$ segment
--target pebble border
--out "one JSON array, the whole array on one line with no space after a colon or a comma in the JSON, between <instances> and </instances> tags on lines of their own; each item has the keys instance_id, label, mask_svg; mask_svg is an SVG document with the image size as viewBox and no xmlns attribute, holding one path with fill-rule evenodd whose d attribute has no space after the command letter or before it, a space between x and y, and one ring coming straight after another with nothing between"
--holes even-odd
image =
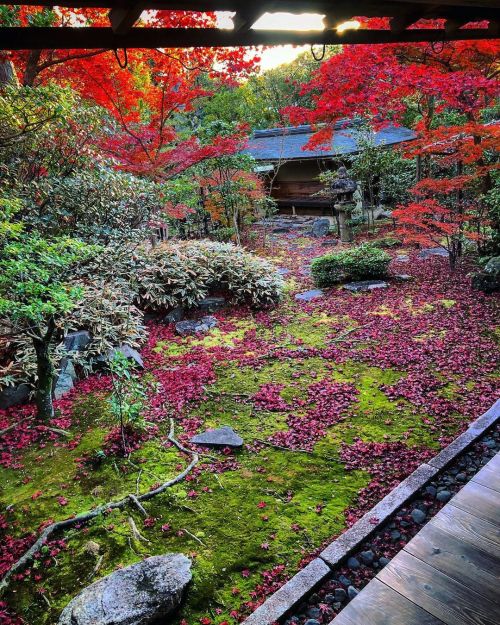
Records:
<instances>
[{"instance_id":1,"label":"pebble border","mask_svg":"<svg viewBox=\"0 0 500 625\"><path fill-rule=\"evenodd\" d=\"M282 618L309 593L330 575L333 569L374 532L381 527L388 518L402 506L438 473L477 440L500 419L500 399L498 399L490 409L470 424L467 429L439 453L427 462L422 464L360 519L340 536L329 544L319 555L275 592L244 621L242 625L273 625Z\"/></svg>"}]
</instances>

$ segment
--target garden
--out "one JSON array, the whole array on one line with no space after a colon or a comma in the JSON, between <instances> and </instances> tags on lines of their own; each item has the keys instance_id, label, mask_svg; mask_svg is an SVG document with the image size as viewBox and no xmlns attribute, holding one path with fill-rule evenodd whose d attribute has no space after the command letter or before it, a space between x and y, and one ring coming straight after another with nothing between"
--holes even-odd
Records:
<instances>
[{"instance_id":1,"label":"garden","mask_svg":"<svg viewBox=\"0 0 500 625\"><path fill-rule=\"evenodd\" d=\"M75 624L65 607L96 581L156 556L173 553L178 584L162 621L174 625L229 625L240 622L429 457L448 444L498 398L499 199L497 77L492 69L498 43L450 42L438 50L423 44L390 45L332 48L320 64L300 55L291 64L258 74L259 57L240 49L187 49L181 52L130 50L125 70L110 50L87 55L54 50L13 53L0 58L7 79L0 85L0 577L0 619L8 625ZM317 234L318 219L282 215L244 146L252 130L265 125L317 123L316 146L331 139L336 119L361 116L376 127L380 111L415 131L417 139L399 149L383 150L367 143L342 162L365 198L357 210L349 192L333 210L326 229ZM1 7L1 23L57 24L65 16L50 9ZM157 11L157 21L216 19ZM336 611L321 603L312 625L328 623ZM351 242L342 240L337 215L346 209ZM339 178L336 164L322 180L328 195ZM373 208L383 205L390 213L375 221ZM99 24L99 9L87 9L87 18ZM398 79L387 93L387 76ZM357 65L356 79L346 70Z\"/></svg>"}]
</instances>

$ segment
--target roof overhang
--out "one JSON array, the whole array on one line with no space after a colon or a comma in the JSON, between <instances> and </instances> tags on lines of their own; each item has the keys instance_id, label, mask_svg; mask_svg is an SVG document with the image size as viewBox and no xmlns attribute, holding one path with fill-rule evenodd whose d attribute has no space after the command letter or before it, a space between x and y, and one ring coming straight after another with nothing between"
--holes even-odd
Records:
<instances>
[{"instance_id":1,"label":"roof overhang","mask_svg":"<svg viewBox=\"0 0 500 625\"><path fill-rule=\"evenodd\" d=\"M0 49L59 49L225 47L290 44L314 44L424 42L497 38L499 34L500 10L498 0L362 0L355 3L347 0L255 0L251 3L241 0L145 0L141 2L130 0L61 0L57 2L42 0L15 2L19 5L109 9L110 27L0 27ZM143 11L155 9L204 12L215 11L234 11L234 29L204 28L175 28L133 27ZM325 15L325 21L329 27L322 31L255 30L251 27L264 12L285 12L294 13L313 12ZM356 16L390 18L390 28L337 31L336 26ZM420 19L445 19L443 28L411 28ZM486 27L466 27L469 23L486 22ZM5 5L14 3L1 2Z\"/></svg>"}]
</instances>

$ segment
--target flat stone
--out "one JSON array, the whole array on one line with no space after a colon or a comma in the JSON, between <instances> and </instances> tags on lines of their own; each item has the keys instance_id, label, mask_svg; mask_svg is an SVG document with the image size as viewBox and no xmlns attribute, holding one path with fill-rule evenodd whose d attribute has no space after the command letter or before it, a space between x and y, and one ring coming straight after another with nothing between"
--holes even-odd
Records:
<instances>
[{"instance_id":1,"label":"flat stone","mask_svg":"<svg viewBox=\"0 0 500 625\"><path fill-rule=\"evenodd\" d=\"M395 259L396 262L406 263L410 261L410 259L408 255L397 255Z\"/></svg>"},{"instance_id":2,"label":"flat stone","mask_svg":"<svg viewBox=\"0 0 500 625\"><path fill-rule=\"evenodd\" d=\"M317 298L323 297L324 296L324 292L320 289L314 289L295 295L295 299L298 301L305 301L307 302Z\"/></svg>"},{"instance_id":3,"label":"flat stone","mask_svg":"<svg viewBox=\"0 0 500 625\"><path fill-rule=\"evenodd\" d=\"M82 331L72 332L67 334L64 340L64 347L66 351L81 351L89 344L91 340L91 336L89 332L85 330L80 330Z\"/></svg>"},{"instance_id":4,"label":"flat stone","mask_svg":"<svg viewBox=\"0 0 500 625\"><path fill-rule=\"evenodd\" d=\"M153 556L130 566L117 570L87 587L72 600L63 611L58 622L59 625L150 625L170 615L180 604L186 588L191 580L191 561L182 554L167 554L159 556Z\"/></svg>"},{"instance_id":5,"label":"flat stone","mask_svg":"<svg viewBox=\"0 0 500 625\"><path fill-rule=\"evenodd\" d=\"M217 325L217 321L215 317L210 316L206 316L199 320L187 320L181 321L175 324L175 328L177 333L182 336L204 334Z\"/></svg>"},{"instance_id":6,"label":"flat stone","mask_svg":"<svg viewBox=\"0 0 500 625\"><path fill-rule=\"evenodd\" d=\"M434 256L446 257L450 256L448 252L445 248L441 247L434 248L425 248L420 251L417 258L423 259L427 259Z\"/></svg>"},{"instance_id":7,"label":"flat stone","mask_svg":"<svg viewBox=\"0 0 500 625\"><path fill-rule=\"evenodd\" d=\"M343 288L352 292L357 292L368 291L381 288L388 288L388 283L384 281L380 280L365 280L363 281L357 281L349 283L344 284Z\"/></svg>"},{"instance_id":8,"label":"flat stone","mask_svg":"<svg viewBox=\"0 0 500 625\"><path fill-rule=\"evenodd\" d=\"M30 397L31 388L28 384L22 383L15 386L10 386L3 389L0 393L0 409L4 410L17 405L21 405L27 403Z\"/></svg>"},{"instance_id":9,"label":"flat stone","mask_svg":"<svg viewBox=\"0 0 500 625\"><path fill-rule=\"evenodd\" d=\"M219 428L208 430L196 435L189 440L193 444L219 448L224 447L241 448L243 445L243 440L230 426L223 426Z\"/></svg>"},{"instance_id":10,"label":"flat stone","mask_svg":"<svg viewBox=\"0 0 500 625\"><path fill-rule=\"evenodd\" d=\"M311 231L311 235L316 238L319 238L325 236L329 233L330 225L330 220L325 218L317 218L313 223Z\"/></svg>"},{"instance_id":11,"label":"flat stone","mask_svg":"<svg viewBox=\"0 0 500 625\"><path fill-rule=\"evenodd\" d=\"M327 239L323 241L322 240L321 245L323 247L332 247L337 246L339 242L338 239Z\"/></svg>"},{"instance_id":12,"label":"flat stone","mask_svg":"<svg viewBox=\"0 0 500 625\"><path fill-rule=\"evenodd\" d=\"M413 276L412 276L408 274L395 274L394 277L394 279L400 282L408 282L413 280Z\"/></svg>"},{"instance_id":13,"label":"flat stone","mask_svg":"<svg viewBox=\"0 0 500 625\"><path fill-rule=\"evenodd\" d=\"M244 621L244 625L271 625L279 620L317 586L331 574L330 568L321 559L316 558L300 571L273 594Z\"/></svg>"}]
</instances>

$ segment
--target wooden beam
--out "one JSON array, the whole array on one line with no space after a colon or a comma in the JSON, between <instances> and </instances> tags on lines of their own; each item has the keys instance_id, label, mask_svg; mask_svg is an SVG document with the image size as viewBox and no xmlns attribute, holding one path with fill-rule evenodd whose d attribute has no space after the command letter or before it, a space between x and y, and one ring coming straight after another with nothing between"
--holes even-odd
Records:
<instances>
[{"instance_id":1,"label":"wooden beam","mask_svg":"<svg viewBox=\"0 0 500 625\"><path fill-rule=\"evenodd\" d=\"M334 30L316 31L283 31L251 30L244 32L211 28L186 29L180 28L133 28L125 35L117 35L111 28L91 27L71 28L35 27L7 27L1 29L0 50L46 49L151 48L224 47L293 44L299 45L310 44L338 45L343 43L354 44L373 44L462 40L475 40L493 38L488 28L476 29L462 29L449 34L443 29L418 29L406 30L397 35L389 30L355 30L338 33Z\"/></svg>"},{"instance_id":2,"label":"wooden beam","mask_svg":"<svg viewBox=\"0 0 500 625\"><path fill-rule=\"evenodd\" d=\"M480 13L484 10L498 10L498 0L359 0L355 3L350 3L352 13L359 15L365 15L364 11L368 10L370 15L391 16L387 9L399 6L407 12L410 6L419 6L451 8L465 8ZM248 2L241 0L144 0L144 9L154 9L200 11L214 11L218 10L235 11L248 7ZM53 6L72 7L107 8L111 9L116 7L129 8L133 3L129 0L58 0L54 1L46 0L20 0L17 4L31 6L42 6L49 7ZM331 0L274 0L275 11L296 12L312 11L327 13L341 4L349 4L344 0L338 3ZM264 6L270 2L264 0L254 0L252 6ZM12 2L0 2L0 5L7 5L16 4Z\"/></svg>"},{"instance_id":3,"label":"wooden beam","mask_svg":"<svg viewBox=\"0 0 500 625\"><path fill-rule=\"evenodd\" d=\"M445 23L445 31L449 34L453 34L463 26L468 23L468 21L457 19L448 19Z\"/></svg>"},{"instance_id":4,"label":"wooden beam","mask_svg":"<svg viewBox=\"0 0 500 625\"><path fill-rule=\"evenodd\" d=\"M239 10L237 11L232 19L235 31L240 32L246 32L251 29L253 25L259 18L262 15L267 11L272 10L272 4L271 6L251 8Z\"/></svg>"},{"instance_id":5,"label":"wooden beam","mask_svg":"<svg viewBox=\"0 0 500 625\"><path fill-rule=\"evenodd\" d=\"M399 35L401 33L407 28L416 22L423 17L424 13L423 11L419 11L415 12L408 13L395 17L390 20L390 29L395 35Z\"/></svg>"},{"instance_id":6,"label":"wooden beam","mask_svg":"<svg viewBox=\"0 0 500 625\"><path fill-rule=\"evenodd\" d=\"M123 7L116 7L110 10L108 14L112 30L115 34L122 35L128 32L134 25L140 17L144 9L143 7L143 3L136 3L129 8Z\"/></svg>"}]
</instances>

